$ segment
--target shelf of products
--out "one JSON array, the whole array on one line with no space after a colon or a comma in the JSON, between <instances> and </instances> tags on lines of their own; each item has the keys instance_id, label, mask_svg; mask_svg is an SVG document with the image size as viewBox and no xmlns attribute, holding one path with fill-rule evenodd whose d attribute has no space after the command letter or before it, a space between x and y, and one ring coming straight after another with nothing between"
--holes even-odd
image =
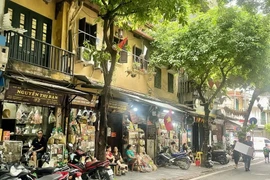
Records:
<instances>
[{"instance_id":1,"label":"shelf of products","mask_svg":"<svg viewBox=\"0 0 270 180\"><path fill-rule=\"evenodd\" d=\"M63 162L64 160L64 151L65 145L63 144L50 144L52 145L48 145L48 147L47 151L49 152L50 156L50 161L54 162L54 166L55 165L60 162Z\"/></svg>"},{"instance_id":2,"label":"shelf of products","mask_svg":"<svg viewBox=\"0 0 270 180\"><path fill-rule=\"evenodd\" d=\"M4 141L3 144L3 157L5 162L10 162L8 163L15 162L19 162L22 155L23 142L21 141Z\"/></svg>"}]
</instances>

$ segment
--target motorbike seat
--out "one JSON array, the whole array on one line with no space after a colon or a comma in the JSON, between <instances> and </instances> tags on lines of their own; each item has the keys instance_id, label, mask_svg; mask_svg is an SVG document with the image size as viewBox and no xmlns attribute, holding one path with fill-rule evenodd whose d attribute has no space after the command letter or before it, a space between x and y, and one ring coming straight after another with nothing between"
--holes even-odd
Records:
<instances>
[{"instance_id":1,"label":"motorbike seat","mask_svg":"<svg viewBox=\"0 0 270 180\"><path fill-rule=\"evenodd\" d=\"M39 168L35 170L35 173L39 174L37 175L46 174L53 174L56 168L52 167L48 167L44 168Z\"/></svg>"},{"instance_id":2,"label":"motorbike seat","mask_svg":"<svg viewBox=\"0 0 270 180\"><path fill-rule=\"evenodd\" d=\"M63 176L60 174L52 174L50 175L44 176L40 178L36 179L37 180L57 180Z\"/></svg>"}]
</instances>

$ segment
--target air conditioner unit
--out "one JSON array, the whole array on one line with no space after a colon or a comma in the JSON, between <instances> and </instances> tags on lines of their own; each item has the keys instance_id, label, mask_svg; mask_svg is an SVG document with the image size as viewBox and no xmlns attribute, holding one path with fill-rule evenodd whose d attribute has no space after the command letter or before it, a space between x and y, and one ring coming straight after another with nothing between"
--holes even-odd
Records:
<instances>
[{"instance_id":1,"label":"air conditioner unit","mask_svg":"<svg viewBox=\"0 0 270 180\"><path fill-rule=\"evenodd\" d=\"M85 66L86 65L95 65L94 58L92 54L91 55L91 50L87 48L83 47L79 47L78 52L78 57L79 61L83 62Z\"/></svg>"}]
</instances>

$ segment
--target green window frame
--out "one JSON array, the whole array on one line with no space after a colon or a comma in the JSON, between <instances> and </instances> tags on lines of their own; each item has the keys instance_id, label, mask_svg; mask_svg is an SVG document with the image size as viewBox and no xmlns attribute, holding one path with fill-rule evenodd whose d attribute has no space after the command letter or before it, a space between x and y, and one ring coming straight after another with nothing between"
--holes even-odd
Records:
<instances>
[{"instance_id":1,"label":"green window frame","mask_svg":"<svg viewBox=\"0 0 270 180\"><path fill-rule=\"evenodd\" d=\"M168 73L168 92L174 93L174 75L170 73Z\"/></svg>"},{"instance_id":2,"label":"green window frame","mask_svg":"<svg viewBox=\"0 0 270 180\"><path fill-rule=\"evenodd\" d=\"M157 88L161 89L161 76L162 74L161 69L156 67L155 70L156 74L154 80L154 87Z\"/></svg>"}]
</instances>

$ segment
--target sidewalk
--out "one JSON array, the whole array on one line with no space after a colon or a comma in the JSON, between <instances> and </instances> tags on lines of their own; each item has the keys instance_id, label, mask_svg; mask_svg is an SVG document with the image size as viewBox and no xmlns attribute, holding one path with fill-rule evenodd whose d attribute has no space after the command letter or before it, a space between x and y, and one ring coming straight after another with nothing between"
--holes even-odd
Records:
<instances>
[{"instance_id":1,"label":"sidewalk","mask_svg":"<svg viewBox=\"0 0 270 180\"><path fill-rule=\"evenodd\" d=\"M209 169L209 168L198 167L193 164L191 166L188 170L181 170L179 167L173 166L164 167L160 168L156 171L147 173L133 172L129 172L125 175L121 176L115 176L114 180L137 180L141 179L150 180L186 180L190 179L206 174L226 168L233 168L235 162L231 161L226 165L222 165L220 164L215 162L214 167ZM261 158L257 158L252 161L253 163L258 162L262 160ZM243 163L244 162L239 162L240 169Z\"/></svg>"}]
</instances>

